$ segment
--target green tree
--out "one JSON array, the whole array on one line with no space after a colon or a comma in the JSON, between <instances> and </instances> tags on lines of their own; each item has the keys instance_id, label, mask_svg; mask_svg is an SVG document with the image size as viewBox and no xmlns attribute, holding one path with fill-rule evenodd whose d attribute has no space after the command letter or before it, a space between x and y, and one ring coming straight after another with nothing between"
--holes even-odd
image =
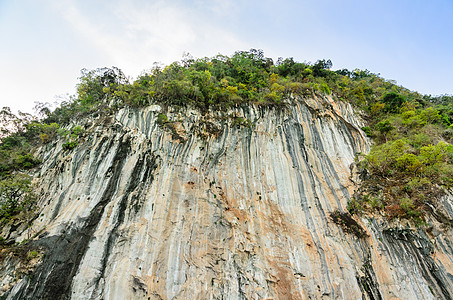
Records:
<instances>
[{"instance_id":1,"label":"green tree","mask_svg":"<svg viewBox=\"0 0 453 300\"><path fill-rule=\"evenodd\" d=\"M392 130L395 128L388 119L383 121L378 122L375 126L376 131L377 129L384 137L386 141L387 139L387 134Z\"/></svg>"},{"instance_id":2,"label":"green tree","mask_svg":"<svg viewBox=\"0 0 453 300\"><path fill-rule=\"evenodd\" d=\"M83 107L89 108L99 102L106 100L104 96L111 94L117 89L119 85L127 83L127 79L122 72L122 71L114 67L112 68L99 68L95 70L88 71L87 69L82 69L81 73L80 81L77 86L78 100Z\"/></svg>"},{"instance_id":3,"label":"green tree","mask_svg":"<svg viewBox=\"0 0 453 300\"><path fill-rule=\"evenodd\" d=\"M385 103L384 111L394 113L398 113L402 105L406 100L403 96L399 94L394 92L389 92L391 93L388 93L383 97L382 102Z\"/></svg>"},{"instance_id":4,"label":"green tree","mask_svg":"<svg viewBox=\"0 0 453 300\"><path fill-rule=\"evenodd\" d=\"M12 217L16 215L23 210L30 207L34 202L36 200L36 196L33 192L31 181L32 177L23 173L19 173L13 176L9 176L4 179L0 181L0 223L8 220Z\"/></svg>"},{"instance_id":5,"label":"green tree","mask_svg":"<svg viewBox=\"0 0 453 300\"><path fill-rule=\"evenodd\" d=\"M312 66L313 76L318 77L328 77L330 73L328 71L333 65L331 60L330 59L326 60L322 59L324 60L319 60Z\"/></svg>"}]
</instances>

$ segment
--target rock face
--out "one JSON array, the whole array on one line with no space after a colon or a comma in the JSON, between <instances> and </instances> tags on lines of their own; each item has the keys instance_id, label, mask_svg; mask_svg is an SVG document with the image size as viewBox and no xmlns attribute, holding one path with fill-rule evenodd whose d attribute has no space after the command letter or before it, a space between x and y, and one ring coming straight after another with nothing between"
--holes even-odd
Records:
<instances>
[{"instance_id":1,"label":"rock face","mask_svg":"<svg viewBox=\"0 0 453 300\"><path fill-rule=\"evenodd\" d=\"M333 102L330 98L302 99L286 110L249 107L234 112L241 121L233 123L212 117L207 124L197 112L173 113L172 133L156 123L160 107L119 110L108 124L85 121L88 132L84 142L73 150L63 152L61 142L38 150L44 165L36 175L40 193L39 204L41 211L30 230L14 233L18 242L28 237L30 231L40 233L30 242L44 253L31 275L18 279L11 275L18 260L4 260L1 272L3 279L0 283L6 299L447 299L453 298L453 258L452 229L434 222L430 232L397 226L390 226L379 218L371 217L353 220L366 232L360 237L346 232L332 221L330 214L334 211L344 212L348 200L356 188L351 166L356 153L369 151L369 142L360 129L361 124L349 104ZM452 196L443 198L445 218L453 219ZM202 128L217 128L217 134L207 134L205 140L192 133Z\"/></svg>"}]
</instances>

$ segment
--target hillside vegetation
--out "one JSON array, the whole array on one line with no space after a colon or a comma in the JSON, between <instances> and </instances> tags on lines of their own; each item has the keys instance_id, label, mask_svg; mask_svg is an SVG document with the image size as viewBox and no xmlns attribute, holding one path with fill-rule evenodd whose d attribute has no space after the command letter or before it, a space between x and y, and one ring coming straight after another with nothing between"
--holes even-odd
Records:
<instances>
[{"instance_id":1,"label":"hillside vegetation","mask_svg":"<svg viewBox=\"0 0 453 300\"><path fill-rule=\"evenodd\" d=\"M262 50L240 51L230 56L218 55L214 57L195 59L188 54L182 60L164 67L156 66L133 81L129 79L117 68L103 68L89 71L83 69L77 88L77 94L52 111L44 103L37 106L41 121L25 113L15 117L7 107L0 112L2 126L0 150L0 221L4 224L32 209L35 197L32 192L31 178L26 171L41 164L32 154L34 147L51 142L56 139L64 139L63 149L68 152L76 148L84 132L80 126L69 127L71 121L89 115L107 115L124 106L141 107L155 104L176 109L191 108L199 110L203 114L212 111L227 112L230 108L254 104L282 110L298 96L330 95L338 101L349 101L364 117L368 124L362 129L373 141L373 147L369 155L359 155L357 161L362 177L361 187L349 203L348 208L351 213L378 212L389 218L408 218L422 225L426 213L436 208L436 201L445 189L453 186L453 96L435 97L420 95L366 70L332 70L331 60L320 60L314 63L298 62L291 58L273 60L265 57ZM168 122L166 114L160 114L158 122L162 125Z\"/></svg>"}]
</instances>

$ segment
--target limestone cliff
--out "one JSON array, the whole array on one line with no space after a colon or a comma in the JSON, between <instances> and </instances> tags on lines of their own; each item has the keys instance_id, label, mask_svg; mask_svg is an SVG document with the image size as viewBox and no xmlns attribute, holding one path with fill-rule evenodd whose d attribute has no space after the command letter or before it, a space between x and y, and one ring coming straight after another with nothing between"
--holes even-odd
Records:
<instances>
[{"instance_id":1,"label":"limestone cliff","mask_svg":"<svg viewBox=\"0 0 453 300\"><path fill-rule=\"evenodd\" d=\"M451 227L439 225L433 217L429 232L394 224L390 225L376 215L347 220L363 234L354 234L333 222L330 214L335 211L345 212L347 202L356 188L353 166L355 154L368 152L370 143L361 130L361 124L350 105L319 97L300 99L286 110L250 107L231 112L245 122L233 124L212 114L207 120L195 111L172 112L172 132L157 124L158 105L142 109L123 108L112 117L81 121L87 132L84 142L72 150L62 151L62 141L40 148L37 154L44 163L35 176L39 192L40 213L30 228L9 228L8 238L20 241L34 235L31 245L40 252L27 276L17 277L18 258L11 256L3 260L1 286L5 299L453 299L453 259ZM452 197L444 197L444 216L450 220L453 216ZM201 138L198 132L213 127Z\"/></svg>"}]
</instances>

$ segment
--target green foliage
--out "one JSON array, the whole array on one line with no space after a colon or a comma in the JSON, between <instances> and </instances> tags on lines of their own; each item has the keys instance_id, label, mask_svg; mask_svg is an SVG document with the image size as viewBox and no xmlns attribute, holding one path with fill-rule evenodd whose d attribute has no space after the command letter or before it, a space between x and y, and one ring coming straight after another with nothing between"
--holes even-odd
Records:
<instances>
[{"instance_id":1,"label":"green foliage","mask_svg":"<svg viewBox=\"0 0 453 300\"><path fill-rule=\"evenodd\" d=\"M329 70L332 66L333 65L330 59L328 60L319 60L312 66L313 76L318 77L326 77L333 76L334 73L329 71Z\"/></svg>"},{"instance_id":2,"label":"green foliage","mask_svg":"<svg viewBox=\"0 0 453 300\"><path fill-rule=\"evenodd\" d=\"M440 122L441 118L441 115L440 115L438 110L432 107L428 107L420 112L420 118L427 123L436 123Z\"/></svg>"},{"instance_id":3,"label":"green foliage","mask_svg":"<svg viewBox=\"0 0 453 300\"><path fill-rule=\"evenodd\" d=\"M433 179L442 177L441 171L443 166L453 163L453 146L442 141L435 145L424 146L419 149L411 147L407 140L398 139L400 140L390 141L384 144L374 147L362 162L362 166L365 167L374 174L383 177L398 173L404 173L408 176L412 175L416 175L420 177L425 177ZM449 187L450 183L440 180L435 183Z\"/></svg>"},{"instance_id":4,"label":"green foliage","mask_svg":"<svg viewBox=\"0 0 453 300\"><path fill-rule=\"evenodd\" d=\"M395 128L391 123L389 120L384 120L379 122L375 125L375 129L378 130L381 134L385 134L389 132L393 129Z\"/></svg>"},{"instance_id":5,"label":"green foliage","mask_svg":"<svg viewBox=\"0 0 453 300\"><path fill-rule=\"evenodd\" d=\"M15 134L22 133L26 130L26 125L35 120L35 117L29 114L20 112L16 115L12 113L10 107L3 107L0 111L0 138L3 139L7 137Z\"/></svg>"},{"instance_id":6,"label":"green foliage","mask_svg":"<svg viewBox=\"0 0 453 300\"><path fill-rule=\"evenodd\" d=\"M2 139L2 142L0 148L4 150L12 150L19 147L25 146L27 145L27 141L25 137L19 134L12 134L8 136L7 136Z\"/></svg>"},{"instance_id":7,"label":"green foliage","mask_svg":"<svg viewBox=\"0 0 453 300\"><path fill-rule=\"evenodd\" d=\"M432 105L436 102L433 98L422 97L416 93L409 93L394 86L390 91L383 94L382 102L371 99L367 100L369 109L369 126L373 128L374 144L369 154L364 156L360 164L361 174L366 174L356 195L348 202L348 208L354 213L380 210L389 218L407 218L412 220L417 224L423 221L424 215L436 205L436 200L442 193L442 188L453 188L453 152L451 143L453 135L449 134L449 102L442 102L442 105Z\"/></svg>"},{"instance_id":8,"label":"green foliage","mask_svg":"<svg viewBox=\"0 0 453 300\"><path fill-rule=\"evenodd\" d=\"M163 125L168 122L168 119L166 115L161 113L162 114L158 114L157 119L157 121L156 121L159 125Z\"/></svg>"},{"instance_id":9,"label":"green foliage","mask_svg":"<svg viewBox=\"0 0 453 300\"><path fill-rule=\"evenodd\" d=\"M252 124L251 120L245 119L241 117L234 117L232 124L232 126L239 127L243 127L252 128L253 125Z\"/></svg>"},{"instance_id":10,"label":"green foliage","mask_svg":"<svg viewBox=\"0 0 453 300\"><path fill-rule=\"evenodd\" d=\"M83 70L77 89L77 97L62 106L49 116L50 120L59 120L59 123L66 123L68 114L83 114L109 103L112 99L116 101L118 107L123 105L138 106L144 106L155 103L165 106L192 107L204 112L210 109L227 109L234 106L252 103L260 105L281 106L290 94L298 94L319 92L331 95L333 83L327 81L338 77L337 73L329 70L332 65L331 60L321 60L312 65L304 63L295 62L293 58L281 59L274 65L272 59L264 57L263 51L252 49L248 51L237 51L231 57L219 55L209 58L193 59L190 55L186 55L181 62L175 62L163 68L155 67L149 72L142 75L130 84L118 69L99 69L91 71Z\"/></svg>"},{"instance_id":11,"label":"green foliage","mask_svg":"<svg viewBox=\"0 0 453 300\"><path fill-rule=\"evenodd\" d=\"M303 78L307 78L308 76L312 75L313 71L308 64L303 63L295 62L293 58L291 57L292 58L287 58L283 60L283 58L279 58L275 66L276 68L276 73L283 77Z\"/></svg>"},{"instance_id":12,"label":"green foliage","mask_svg":"<svg viewBox=\"0 0 453 300\"><path fill-rule=\"evenodd\" d=\"M84 133L84 131L80 126L76 125L69 130L65 129L60 129L59 134L61 136L65 138L66 142L62 144L62 149L66 151L67 150L72 150L78 146L80 138Z\"/></svg>"},{"instance_id":13,"label":"green foliage","mask_svg":"<svg viewBox=\"0 0 453 300\"><path fill-rule=\"evenodd\" d=\"M17 173L17 174L5 177L4 179L0 181L0 224L9 221L13 217L18 214L22 211L31 207L36 199L36 197L32 190L31 180L31 176L21 173Z\"/></svg>"},{"instance_id":14,"label":"green foliage","mask_svg":"<svg viewBox=\"0 0 453 300\"><path fill-rule=\"evenodd\" d=\"M78 137L82 135L84 131L83 130L80 125L79 127L78 125L71 128L71 135L74 137Z\"/></svg>"},{"instance_id":15,"label":"green foliage","mask_svg":"<svg viewBox=\"0 0 453 300\"><path fill-rule=\"evenodd\" d=\"M231 56L220 55L196 59L186 54L180 62L175 62L165 67L156 66L148 72L144 73L133 82L129 82L121 71L115 68L103 68L90 71L83 69L77 89L77 95L64 102L52 114L44 107L39 108L48 116L45 123L67 124L71 118L79 117L91 113L101 113L105 110L116 109L126 105L138 107L156 104L163 106L186 107L190 106L204 113L210 110L227 110L233 107L249 104L280 107L288 103L291 95L328 94L350 102L363 109L377 114L397 111L407 99L418 99L409 91L366 70L349 70L331 71L333 63L329 60L318 60L315 64L298 62L291 58L279 58L275 65L272 59L265 57L262 50L252 49L248 51L237 51ZM444 115L445 123L449 120L449 110L438 111ZM49 138L45 132L41 139L46 142Z\"/></svg>"},{"instance_id":16,"label":"green foliage","mask_svg":"<svg viewBox=\"0 0 453 300\"><path fill-rule=\"evenodd\" d=\"M329 87L326 83L322 83L320 86L320 89L322 93L329 95L331 94L331 91Z\"/></svg>"},{"instance_id":17,"label":"green foliage","mask_svg":"<svg viewBox=\"0 0 453 300\"><path fill-rule=\"evenodd\" d=\"M396 159L396 163L395 166L400 169L400 170L408 173L412 173L416 174L418 172L417 171L421 169L423 165L418 156L412 153L402 153L401 156Z\"/></svg>"},{"instance_id":18,"label":"green foliage","mask_svg":"<svg viewBox=\"0 0 453 300\"><path fill-rule=\"evenodd\" d=\"M106 97L116 91L119 85L126 83L127 81L123 73L117 68L101 68L89 71L84 68L81 73L80 81L77 86L77 100L83 108L88 109L100 102L107 100Z\"/></svg>"},{"instance_id":19,"label":"green foliage","mask_svg":"<svg viewBox=\"0 0 453 300\"><path fill-rule=\"evenodd\" d=\"M400 201L400 205L403 210L408 211L412 210L414 208L414 204L412 200L411 199L407 197L402 197Z\"/></svg>"},{"instance_id":20,"label":"green foliage","mask_svg":"<svg viewBox=\"0 0 453 300\"><path fill-rule=\"evenodd\" d=\"M365 133L367 136L368 137L372 137L372 135L370 127L366 126L365 126L361 128Z\"/></svg>"},{"instance_id":21,"label":"green foliage","mask_svg":"<svg viewBox=\"0 0 453 300\"><path fill-rule=\"evenodd\" d=\"M57 123L52 123L48 124L39 122L38 121L34 121L26 125L26 129L28 137L29 136L38 136L40 137L42 142L46 144L57 137L57 134L60 127Z\"/></svg>"},{"instance_id":22,"label":"green foliage","mask_svg":"<svg viewBox=\"0 0 453 300\"><path fill-rule=\"evenodd\" d=\"M384 111L389 112L394 112L392 113L398 112L402 105L406 100L403 96L399 94L394 92L390 92L383 97L382 102L385 103Z\"/></svg>"},{"instance_id":23,"label":"green foliage","mask_svg":"<svg viewBox=\"0 0 453 300\"><path fill-rule=\"evenodd\" d=\"M18 169L25 170L30 169L40 164L41 162L37 159L34 158L32 154L28 153L24 155L17 155L13 160L15 168Z\"/></svg>"},{"instance_id":24,"label":"green foliage","mask_svg":"<svg viewBox=\"0 0 453 300\"><path fill-rule=\"evenodd\" d=\"M66 151L67 150L73 150L76 146L77 148L78 142L76 141L69 141L67 142L62 145L62 149Z\"/></svg>"},{"instance_id":25,"label":"green foliage","mask_svg":"<svg viewBox=\"0 0 453 300\"><path fill-rule=\"evenodd\" d=\"M37 257L38 257L39 253L39 252L35 250L32 250L28 252L27 257L26 259L29 260L31 260Z\"/></svg>"},{"instance_id":26,"label":"green foliage","mask_svg":"<svg viewBox=\"0 0 453 300\"><path fill-rule=\"evenodd\" d=\"M19 117L12 114L8 108L4 108L2 112L7 114L9 118L3 118L3 122L12 122L0 124L5 128L1 132L8 134L0 139L0 180L14 172L30 169L40 164L39 160L34 158L32 154L30 153L34 143L40 140L39 135L43 132L40 127L36 127L36 121L28 116L23 114Z\"/></svg>"},{"instance_id":27,"label":"green foliage","mask_svg":"<svg viewBox=\"0 0 453 300\"><path fill-rule=\"evenodd\" d=\"M420 114L418 114L414 111L407 111L402 114L403 120L403 124L409 127L410 128L418 128L422 127L427 124L426 120L423 119Z\"/></svg>"},{"instance_id":28,"label":"green foliage","mask_svg":"<svg viewBox=\"0 0 453 300\"><path fill-rule=\"evenodd\" d=\"M426 144L431 141L425 134L415 134L403 139L391 140L379 145L375 145L360 163L360 168L369 174L367 179L363 181L360 195L350 202L350 208L354 211L383 209L388 217L405 217L411 219L418 219L422 216L425 209L426 203L434 203L441 190L440 187L453 188L453 145L440 140L437 144ZM370 193L376 193L376 186L385 197L379 199L383 206L377 205L371 201ZM415 144L414 140L422 140Z\"/></svg>"}]
</instances>

